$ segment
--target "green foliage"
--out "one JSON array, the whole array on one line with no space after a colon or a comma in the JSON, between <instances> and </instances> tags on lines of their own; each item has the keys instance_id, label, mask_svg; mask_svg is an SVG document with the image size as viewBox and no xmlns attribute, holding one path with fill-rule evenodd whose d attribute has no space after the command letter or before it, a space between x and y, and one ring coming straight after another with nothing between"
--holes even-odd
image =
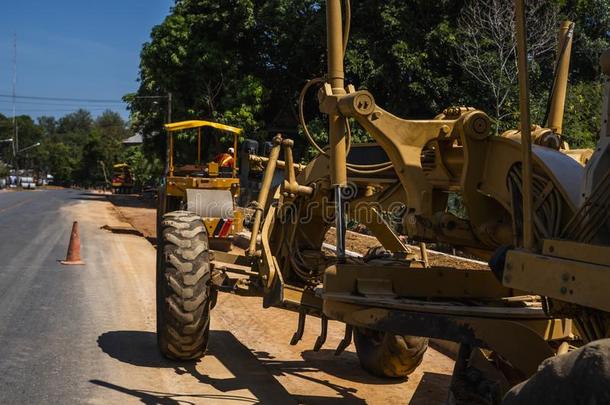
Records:
<instances>
[{"instance_id":1,"label":"green foliage","mask_svg":"<svg viewBox=\"0 0 610 405\"><path fill-rule=\"evenodd\" d=\"M91 112L81 109L73 113L67 115L61 118L58 123L57 129L57 133L64 134L85 134L91 131L94 123Z\"/></svg>"},{"instance_id":2,"label":"green foliage","mask_svg":"<svg viewBox=\"0 0 610 405\"><path fill-rule=\"evenodd\" d=\"M258 119L262 110L262 105L265 95L265 90L260 80L250 75L240 79L236 80L227 85L227 95L223 100L223 105L226 105L222 112L214 112L213 117L220 122L239 127L245 130L246 133L253 133L260 128L260 123Z\"/></svg>"},{"instance_id":3,"label":"green foliage","mask_svg":"<svg viewBox=\"0 0 610 405\"><path fill-rule=\"evenodd\" d=\"M151 158L144 153L142 146L133 146L126 149L123 155L123 159L129 166L136 186L157 186L162 174L163 166L158 158Z\"/></svg>"},{"instance_id":4,"label":"green foliage","mask_svg":"<svg viewBox=\"0 0 610 405\"><path fill-rule=\"evenodd\" d=\"M312 137L319 146L323 148L324 146L328 144L328 130L327 123L320 118L316 118L307 123L308 130ZM318 154L317 150L307 144L301 145L295 144L295 154L301 156L301 163L306 163L312 159ZM305 139L305 135L301 127L299 130L299 138Z\"/></svg>"},{"instance_id":5,"label":"green foliage","mask_svg":"<svg viewBox=\"0 0 610 405\"><path fill-rule=\"evenodd\" d=\"M565 138L572 148L593 148L595 146L599 132L601 111L602 107L602 84L599 82L583 82L572 85L566 101L566 108L564 117L564 128Z\"/></svg>"},{"instance_id":6,"label":"green foliage","mask_svg":"<svg viewBox=\"0 0 610 405\"><path fill-rule=\"evenodd\" d=\"M325 2L313 0L177 0L170 16L152 30L150 41L144 45L141 54L140 87L136 93L127 97L131 103L133 127L146 133L146 150L164 159L165 139L161 134L167 105L164 100L137 97L173 94L173 120L199 118L216 120L245 128L247 138L270 139L277 131L294 138L301 158L310 158L313 153L298 125L296 101L305 80L324 75L326 70ZM516 127L518 121L518 106L513 53L507 58L508 70L484 86L468 73L468 65L458 57L458 49L465 39L461 24L468 2L412 0L363 0L352 3L351 37L345 59L346 81L373 92L377 103L397 115L408 118L431 118L450 105L467 105L482 109L497 120L499 131ZM542 123L553 74L554 43L560 19L566 16L576 22L569 103L579 111L569 117L571 106L566 113L566 131L575 132L567 136L577 145L590 144L596 133L598 111L595 103L599 98L597 59L602 49L609 47L610 3L606 0L554 0L549 2L535 1L537 9L530 11L531 66L533 122ZM307 99L305 114L314 137L324 146L327 142L326 130L312 92ZM496 74L498 64L497 49L492 37L480 37L484 52L480 55L485 71ZM509 22L501 25L508 43L514 39ZM369 139L354 127L354 139ZM512 5L496 0L494 4L511 9Z\"/></svg>"},{"instance_id":7,"label":"green foliage","mask_svg":"<svg viewBox=\"0 0 610 405\"><path fill-rule=\"evenodd\" d=\"M297 135L296 102L298 93L306 79L323 75L326 69L325 42L325 3L312 0L225 1L197 0L180 0L164 22L152 30L150 42L144 45L141 53L140 86L136 94L125 98L131 102L133 127L147 134L147 145L163 157L164 138L160 136L167 106L147 97L173 93L173 120L209 118L244 127L248 137L255 137L262 129L265 139L269 138L279 129L286 135ZM458 71L455 65L447 62L446 49L456 42L450 25L460 8L449 1L434 2L393 0L384 2L366 0L353 3L352 37L346 59L346 73L349 81L374 91L377 101L395 113L412 117L430 117L461 97L450 89L456 78ZM309 102L305 112L310 119L318 115L317 106ZM304 138L297 137L297 145L304 145Z\"/></svg>"},{"instance_id":8,"label":"green foliage","mask_svg":"<svg viewBox=\"0 0 610 405\"><path fill-rule=\"evenodd\" d=\"M81 151L72 145L59 142L45 142L37 152L40 160L44 165L44 169L54 176L55 180L59 184L73 183L76 180L74 174L78 167L81 157Z\"/></svg>"},{"instance_id":9,"label":"green foliage","mask_svg":"<svg viewBox=\"0 0 610 405\"><path fill-rule=\"evenodd\" d=\"M8 165L2 162L0 162L0 179L9 175L9 170Z\"/></svg>"},{"instance_id":10,"label":"green foliage","mask_svg":"<svg viewBox=\"0 0 610 405\"><path fill-rule=\"evenodd\" d=\"M466 78L473 86L473 91L466 96L469 105L482 105L496 125L496 134L515 127L518 117L517 110L518 106L517 65L517 47L514 21L515 17L514 3L501 0L468 0L461 10L457 23L456 33L458 40L455 49L455 62L466 74ZM544 0L532 0L527 3L526 20L528 27L528 52L530 67L530 89L536 104L540 94L546 91L552 82L553 56L557 34L559 8L557 2Z\"/></svg>"},{"instance_id":11,"label":"green foliage","mask_svg":"<svg viewBox=\"0 0 610 405\"><path fill-rule=\"evenodd\" d=\"M41 129L44 136L47 136L57 132L57 129L58 123L55 117L46 116L42 116L37 119L37 121L38 125Z\"/></svg>"},{"instance_id":12,"label":"green foliage","mask_svg":"<svg viewBox=\"0 0 610 405\"><path fill-rule=\"evenodd\" d=\"M119 114L109 111L103 113L95 120L88 111L79 110L57 120L51 117L39 117L37 124L29 116L21 116L16 119L19 132L19 143L18 150L39 142L40 146L17 154L16 160L13 156L12 145L7 143L0 144L1 159L15 167L23 169L33 169L41 174L51 173L59 184L78 183L84 185L102 184L105 180L103 166L108 169L121 160L124 149L122 142L132 134ZM13 137L13 120L0 115L0 138Z\"/></svg>"},{"instance_id":13,"label":"green foliage","mask_svg":"<svg viewBox=\"0 0 610 405\"><path fill-rule=\"evenodd\" d=\"M307 123L308 129L312 137L319 146L323 149L328 143L328 126L327 122L319 118L316 118ZM352 143L361 143L374 142L371 137L364 129L360 127L354 122L350 120L351 135ZM295 153L301 157L301 163L306 163L315 157L318 153L316 149L308 144L302 144L295 147ZM299 128L299 139L305 139L306 137L302 128Z\"/></svg>"},{"instance_id":14,"label":"green foliage","mask_svg":"<svg viewBox=\"0 0 610 405\"><path fill-rule=\"evenodd\" d=\"M565 4L563 7L563 14L576 23L571 67L571 79L577 82L582 80L587 81L595 81L599 76L599 57L602 52L610 47L610 2L607 0L565 0Z\"/></svg>"},{"instance_id":15,"label":"green foliage","mask_svg":"<svg viewBox=\"0 0 610 405\"><path fill-rule=\"evenodd\" d=\"M243 127L249 131L256 131L263 126L260 114L265 93L260 81L253 75L246 74L249 58L248 52L254 52L252 31L255 25L252 1L244 0L224 1L194 0L178 0L171 15L160 25L153 28L150 42L144 45L141 54L140 85L137 97L173 94L173 121L189 119L212 119ZM162 124L166 119L166 105L149 98L132 98L132 127L144 133L159 155L163 157L164 139L158 136L162 130Z\"/></svg>"}]
</instances>

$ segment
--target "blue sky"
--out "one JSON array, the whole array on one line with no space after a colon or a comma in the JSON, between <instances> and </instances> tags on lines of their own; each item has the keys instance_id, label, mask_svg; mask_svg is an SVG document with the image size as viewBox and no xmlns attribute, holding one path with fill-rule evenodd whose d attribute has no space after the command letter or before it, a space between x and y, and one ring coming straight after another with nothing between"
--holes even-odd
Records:
<instances>
[{"instance_id":1,"label":"blue sky","mask_svg":"<svg viewBox=\"0 0 610 405\"><path fill-rule=\"evenodd\" d=\"M140 48L148 39L152 27L162 22L173 4L174 0L5 0L0 15L0 95L10 95L12 91L13 65L13 35L17 34L17 95L40 97L106 100L120 100L123 94L136 90ZM43 115L62 116L81 107L90 109L95 116L106 107L118 112L126 119L128 114L123 105L115 103L92 103L27 99L18 99L17 114L24 114L36 117ZM12 99L0 96L0 113L12 116Z\"/></svg>"}]
</instances>

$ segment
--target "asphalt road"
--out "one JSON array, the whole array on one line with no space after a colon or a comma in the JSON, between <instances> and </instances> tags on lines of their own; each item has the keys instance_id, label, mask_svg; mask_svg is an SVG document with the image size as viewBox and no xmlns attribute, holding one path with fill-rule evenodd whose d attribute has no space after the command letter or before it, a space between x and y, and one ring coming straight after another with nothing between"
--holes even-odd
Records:
<instances>
[{"instance_id":1,"label":"asphalt road","mask_svg":"<svg viewBox=\"0 0 610 405\"><path fill-rule=\"evenodd\" d=\"M76 193L48 191L44 192L0 192L0 386L0 403L50 402L62 398L77 398L82 387L77 384L66 384L65 381L77 381L77 369L69 365L81 351L70 336L80 335L80 326L83 320L83 312L75 302L73 291L80 289L79 278L74 269L63 268L55 261L65 255L66 244L65 238L70 223L62 216L61 209ZM60 386L65 388L60 394L57 390Z\"/></svg>"},{"instance_id":2,"label":"asphalt road","mask_svg":"<svg viewBox=\"0 0 610 405\"><path fill-rule=\"evenodd\" d=\"M262 310L259 299L222 295L213 314L209 353L201 362L176 363L165 360L157 353L154 330L154 248L144 238L131 234L119 234L100 229L103 225L127 226L104 196L69 190L27 192L0 192L0 403L22 404L123 403L164 404L245 403L286 404L443 403L453 362L439 353L429 349L422 367L407 381L390 381L373 378L360 369L352 347L338 359L331 354L344 331L331 323L328 347L317 353L311 351L320 325L309 325L302 343L294 347L287 345L297 320L294 314L274 309ZM80 225L85 266L63 266L57 262L65 257L71 225L76 219Z\"/></svg>"}]
</instances>

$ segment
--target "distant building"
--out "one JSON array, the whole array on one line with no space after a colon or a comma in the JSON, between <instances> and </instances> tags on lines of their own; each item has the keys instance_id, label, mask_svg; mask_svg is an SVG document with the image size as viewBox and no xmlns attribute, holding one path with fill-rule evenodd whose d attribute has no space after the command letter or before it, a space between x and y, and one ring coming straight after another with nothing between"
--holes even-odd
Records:
<instances>
[{"instance_id":1,"label":"distant building","mask_svg":"<svg viewBox=\"0 0 610 405\"><path fill-rule=\"evenodd\" d=\"M143 142L143 137L141 133L138 133L123 141L123 145L127 147L141 145Z\"/></svg>"}]
</instances>

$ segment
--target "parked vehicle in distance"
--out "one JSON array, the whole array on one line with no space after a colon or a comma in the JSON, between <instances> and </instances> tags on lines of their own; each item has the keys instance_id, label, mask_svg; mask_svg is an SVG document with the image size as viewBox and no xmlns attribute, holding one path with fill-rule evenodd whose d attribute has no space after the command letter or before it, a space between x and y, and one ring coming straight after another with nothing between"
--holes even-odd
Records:
<instances>
[{"instance_id":1,"label":"parked vehicle in distance","mask_svg":"<svg viewBox=\"0 0 610 405\"><path fill-rule=\"evenodd\" d=\"M19 178L19 183L23 189L36 189L36 183L34 178L32 177L31 177L24 176Z\"/></svg>"}]
</instances>

